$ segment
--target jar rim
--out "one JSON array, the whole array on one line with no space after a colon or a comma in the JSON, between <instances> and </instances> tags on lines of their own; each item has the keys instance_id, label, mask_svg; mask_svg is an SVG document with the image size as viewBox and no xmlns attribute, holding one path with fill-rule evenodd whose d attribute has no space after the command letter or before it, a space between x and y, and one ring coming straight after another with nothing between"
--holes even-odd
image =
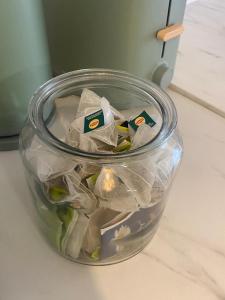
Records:
<instances>
[{"instance_id":1,"label":"jar rim","mask_svg":"<svg viewBox=\"0 0 225 300\"><path fill-rule=\"evenodd\" d=\"M114 161L120 159L124 160L136 156L141 156L147 153L155 151L159 147L169 138L174 131L177 125L177 112L174 104L170 96L159 87L156 84L123 71L119 71L108 69L96 69L83 69L70 72L60 75L49 80L36 90L30 102L28 112L30 121L36 133L40 139L49 145L65 153L83 158L94 160L99 160L107 162ZM74 84L87 80L95 79L97 78L100 80L109 79L123 82L131 86L134 86L149 94L157 103L159 105L162 112L162 117L163 121L161 129L154 139L139 148L125 152L113 154L103 153L95 153L83 151L77 148L75 148L61 141L49 131L44 120L43 115L44 105L55 91L57 89L63 89L63 86L72 80Z\"/></svg>"}]
</instances>

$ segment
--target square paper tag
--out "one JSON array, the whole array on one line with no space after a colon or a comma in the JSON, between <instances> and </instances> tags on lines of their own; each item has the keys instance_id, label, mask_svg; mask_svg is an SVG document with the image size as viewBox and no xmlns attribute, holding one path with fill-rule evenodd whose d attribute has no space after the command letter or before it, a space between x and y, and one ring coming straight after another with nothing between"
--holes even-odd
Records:
<instances>
[{"instance_id":1,"label":"square paper tag","mask_svg":"<svg viewBox=\"0 0 225 300\"><path fill-rule=\"evenodd\" d=\"M146 111L143 111L142 113L135 118L130 121L129 120L129 125L136 131L141 125L146 124L150 126L150 127L154 127L156 124L156 123L149 115Z\"/></svg>"},{"instance_id":2,"label":"square paper tag","mask_svg":"<svg viewBox=\"0 0 225 300\"><path fill-rule=\"evenodd\" d=\"M102 110L100 110L92 114L85 117L84 122L84 133L86 133L92 131L105 125L104 120L104 115Z\"/></svg>"}]
</instances>

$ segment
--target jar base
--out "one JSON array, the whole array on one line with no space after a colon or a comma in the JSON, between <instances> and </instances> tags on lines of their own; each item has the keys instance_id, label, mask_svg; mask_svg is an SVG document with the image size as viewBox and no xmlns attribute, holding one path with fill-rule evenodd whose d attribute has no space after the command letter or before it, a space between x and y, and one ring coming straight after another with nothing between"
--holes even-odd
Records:
<instances>
[{"instance_id":1,"label":"jar base","mask_svg":"<svg viewBox=\"0 0 225 300\"><path fill-rule=\"evenodd\" d=\"M112 265L116 264L121 263L130 259L134 257L144 250L148 245L151 241L155 235L156 232L158 228L158 226L155 227L153 231L152 231L150 236L146 242L140 248L136 250L132 253L125 257L116 259L108 260L104 262L105 261L97 261L95 262L85 261L81 259L73 259L72 257L61 254L63 253L58 252L58 254L66 259L76 263L78 263L82 265L97 266L105 266Z\"/></svg>"}]
</instances>

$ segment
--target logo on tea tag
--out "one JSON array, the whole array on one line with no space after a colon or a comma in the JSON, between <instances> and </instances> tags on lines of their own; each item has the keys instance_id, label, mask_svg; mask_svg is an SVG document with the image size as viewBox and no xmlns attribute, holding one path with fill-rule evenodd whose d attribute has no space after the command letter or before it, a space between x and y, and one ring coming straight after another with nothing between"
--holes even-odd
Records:
<instances>
[{"instance_id":1,"label":"logo on tea tag","mask_svg":"<svg viewBox=\"0 0 225 300\"><path fill-rule=\"evenodd\" d=\"M98 127L99 123L100 123L99 119L96 119L92 120L89 124L89 128L92 130Z\"/></svg>"},{"instance_id":2,"label":"logo on tea tag","mask_svg":"<svg viewBox=\"0 0 225 300\"><path fill-rule=\"evenodd\" d=\"M140 126L144 124L145 124L145 118L141 116L141 117L136 118L135 121L135 125L139 127Z\"/></svg>"},{"instance_id":3,"label":"logo on tea tag","mask_svg":"<svg viewBox=\"0 0 225 300\"><path fill-rule=\"evenodd\" d=\"M105 125L104 120L104 115L102 110L101 110L85 117L84 122L84 133L86 133L92 131Z\"/></svg>"},{"instance_id":4,"label":"logo on tea tag","mask_svg":"<svg viewBox=\"0 0 225 300\"><path fill-rule=\"evenodd\" d=\"M150 126L150 127L154 127L156 124L156 123L149 115L146 111L143 111L142 113L135 118L130 121L129 120L129 125L136 131L141 125L146 124Z\"/></svg>"}]
</instances>

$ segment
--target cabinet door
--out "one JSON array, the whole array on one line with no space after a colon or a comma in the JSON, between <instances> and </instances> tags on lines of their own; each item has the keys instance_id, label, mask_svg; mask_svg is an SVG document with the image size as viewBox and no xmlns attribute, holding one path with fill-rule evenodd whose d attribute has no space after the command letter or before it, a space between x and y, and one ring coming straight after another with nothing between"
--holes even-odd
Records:
<instances>
[{"instance_id":1,"label":"cabinet door","mask_svg":"<svg viewBox=\"0 0 225 300\"><path fill-rule=\"evenodd\" d=\"M163 48L162 53L161 62L158 68L158 71L161 67L161 71L159 71L158 78L155 77L156 84L157 83L163 87L166 87L171 81L173 76L178 48L180 36L177 37L172 39L167 41L168 42L160 42L163 44ZM170 26L176 24L182 24L183 22L184 13L186 4L186 0L170 0L168 12L167 22L166 26ZM155 74L157 73L157 70L155 70ZM154 80L154 75L153 78Z\"/></svg>"},{"instance_id":2,"label":"cabinet door","mask_svg":"<svg viewBox=\"0 0 225 300\"><path fill-rule=\"evenodd\" d=\"M143 77L151 78L155 69L160 62L163 48L163 43L156 39L156 34L159 29L166 27L169 4L170 0L72 0L43 0L44 4L51 56L54 70L59 73L76 69L97 67L119 69L125 70Z\"/></svg>"}]
</instances>

